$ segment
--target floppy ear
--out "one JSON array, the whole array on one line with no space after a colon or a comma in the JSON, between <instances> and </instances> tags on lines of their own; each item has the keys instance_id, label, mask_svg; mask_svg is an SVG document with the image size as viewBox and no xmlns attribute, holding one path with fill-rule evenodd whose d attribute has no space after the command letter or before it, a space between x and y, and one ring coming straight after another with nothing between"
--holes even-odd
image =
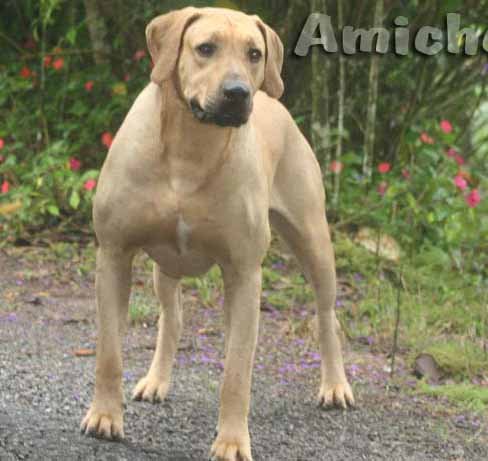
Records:
<instances>
[{"instance_id":1,"label":"floppy ear","mask_svg":"<svg viewBox=\"0 0 488 461\"><path fill-rule=\"evenodd\" d=\"M192 7L188 7L183 9L159 16L152 20L146 28L146 37L148 48L152 58L154 65L151 75L151 80L155 83L159 85L166 80L170 79L176 67L185 30L191 23L199 17L198 10Z\"/></svg>"},{"instance_id":2,"label":"floppy ear","mask_svg":"<svg viewBox=\"0 0 488 461\"><path fill-rule=\"evenodd\" d=\"M262 90L266 92L271 97L278 99L281 97L284 91L284 85L281 76L281 72L283 64L284 54L284 49L281 40L276 32L258 18L258 25L264 37L266 45L266 54L265 75Z\"/></svg>"}]
</instances>

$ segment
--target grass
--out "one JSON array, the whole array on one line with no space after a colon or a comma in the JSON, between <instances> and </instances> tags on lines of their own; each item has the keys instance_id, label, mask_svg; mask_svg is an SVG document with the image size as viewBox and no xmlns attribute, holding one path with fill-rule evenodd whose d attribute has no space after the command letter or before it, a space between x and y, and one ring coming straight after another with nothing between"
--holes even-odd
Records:
<instances>
[{"instance_id":1,"label":"grass","mask_svg":"<svg viewBox=\"0 0 488 461\"><path fill-rule=\"evenodd\" d=\"M488 388L474 385L467 383L453 384L449 384L441 386L433 386L423 383L420 387L421 392L427 395L446 398L450 401L472 411L479 412L485 412L488 408Z\"/></svg>"},{"instance_id":2,"label":"grass","mask_svg":"<svg viewBox=\"0 0 488 461\"><path fill-rule=\"evenodd\" d=\"M156 297L150 295L144 291L133 291L129 306L129 320L131 324L141 324L151 322L156 322L159 311L157 304Z\"/></svg>"}]
</instances>

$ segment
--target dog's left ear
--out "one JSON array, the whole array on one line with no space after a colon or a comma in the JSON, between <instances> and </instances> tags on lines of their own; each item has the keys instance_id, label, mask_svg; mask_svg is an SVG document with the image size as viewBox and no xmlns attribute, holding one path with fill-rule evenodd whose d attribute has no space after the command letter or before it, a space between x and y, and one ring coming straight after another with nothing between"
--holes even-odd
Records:
<instances>
[{"instance_id":1,"label":"dog's left ear","mask_svg":"<svg viewBox=\"0 0 488 461\"><path fill-rule=\"evenodd\" d=\"M282 42L277 33L256 16L258 25L265 40L266 46L266 54L265 75L262 90L266 92L269 96L278 99L281 97L284 91L284 84L281 76L281 72L283 64L284 54L284 50Z\"/></svg>"},{"instance_id":2,"label":"dog's left ear","mask_svg":"<svg viewBox=\"0 0 488 461\"><path fill-rule=\"evenodd\" d=\"M199 16L198 9L191 7L171 12L157 17L150 22L146 28L146 37L148 48L152 58L154 65L151 75L151 80L156 84L160 85L171 77L176 68L184 33L190 24L196 20Z\"/></svg>"}]
</instances>

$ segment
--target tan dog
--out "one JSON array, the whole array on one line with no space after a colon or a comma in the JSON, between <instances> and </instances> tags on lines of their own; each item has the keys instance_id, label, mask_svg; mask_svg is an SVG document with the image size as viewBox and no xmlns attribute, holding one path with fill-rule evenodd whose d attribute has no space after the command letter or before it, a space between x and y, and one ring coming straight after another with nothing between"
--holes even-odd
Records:
<instances>
[{"instance_id":1,"label":"tan dog","mask_svg":"<svg viewBox=\"0 0 488 461\"><path fill-rule=\"evenodd\" d=\"M321 173L314 154L287 111L277 100L282 95L283 85L280 75L283 59L283 47L278 35L256 17L229 10L188 8L155 18L146 29L148 46L155 64L150 83L138 97L118 132L102 170L94 206L94 225L100 245L97 257L96 287L99 329L94 400L81 426L85 433L108 438L123 437L121 335L126 327L132 260L136 251L142 249L155 260L154 273L155 288L162 306L156 350L149 372L135 387L134 398L152 401L164 400L169 387L173 363L182 327L181 277L202 275L215 263L222 268L225 288L225 324L226 352L217 438L212 448L212 456L219 460L252 460L247 420L250 402L251 372L257 338L261 287L261 265L270 243L270 223L294 250L315 290L318 306L318 319L322 367L319 400L324 405L352 406L353 396L344 372L338 325L335 315L335 278L334 257L325 215L325 200Z\"/></svg>"}]
</instances>

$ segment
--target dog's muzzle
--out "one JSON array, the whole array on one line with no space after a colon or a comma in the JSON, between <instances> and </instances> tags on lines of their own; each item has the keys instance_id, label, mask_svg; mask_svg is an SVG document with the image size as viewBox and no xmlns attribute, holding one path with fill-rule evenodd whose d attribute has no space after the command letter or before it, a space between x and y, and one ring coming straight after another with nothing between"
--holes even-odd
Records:
<instances>
[{"instance_id":1,"label":"dog's muzzle","mask_svg":"<svg viewBox=\"0 0 488 461\"><path fill-rule=\"evenodd\" d=\"M215 101L208 101L204 109L196 99L191 100L190 104L192 112L197 119L204 123L212 123L224 127L238 127L244 124L248 121L252 108L251 92L249 87L244 83L240 81L227 81L222 85L219 98Z\"/></svg>"}]
</instances>

